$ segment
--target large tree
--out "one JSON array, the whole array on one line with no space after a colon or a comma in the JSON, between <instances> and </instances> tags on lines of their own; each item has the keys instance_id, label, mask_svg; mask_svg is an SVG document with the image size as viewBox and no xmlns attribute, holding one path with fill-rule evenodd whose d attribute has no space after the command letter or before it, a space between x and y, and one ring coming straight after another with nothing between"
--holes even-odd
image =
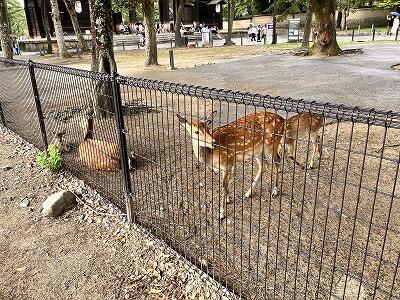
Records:
<instances>
[{"instance_id":1,"label":"large tree","mask_svg":"<svg viewBox=\"0 0 400 300\"><path fill-rule=\"evenodd\" d=\"M98 53L97 49L96 36L96 21L95 4L95 0L89 0L89 8L90 20L91 28L90 26L91 36L91 70L94 71L98 71L99 67Z\"/></svg>"},{"instance_id":2,"label":"large tree","mask_svg":"<svg viewBox=\"0 0 400 300\"><path fill-rule=\"evenodd\" d=\"M302 44L300 49L304 50L308 50L309 48L309 43L311 31L312 19L313 12L312 12L310 4L308 4L307 10L306 19L304 27L303 35Z\"/></svg>"},{"instance_id":3,"label":"large tree","mask_svg":"<svg viewBox=\"0 0 400 300\"><path fill-rule=\"evenodd\" d=\"M112 8L111 1L107 0L95 0L96 28L96 39L97 57L99 65L97 71L109 74L117 71L117 68L114 56L113 47L113 29ZM111 93L108 85L102 82L97 85L97 90L95 102L95 114L100 117L105 117L114 111L113 104L110 97Z\"/></svg>"},{"instance_id":4,"label":"large tree","mask_svg":"<svg viewBox=\"0 0 400 300\"><path fill-rule=\"evenodd\" d=\"M336 33L335 12L336 4L335 0L310 0L311 8L315 15L315 40L313 45L310 50L310 54L314 55L331 56L339 55L342 51L339 46L336 39Z\"/></svg>"},{"instance_id":5,"label":"large tree","mask_svg":"<svg viewBox=\"0 0 400 300\"><path fill-rule=\"evenodd\" d=\"M49 15L49 9L46 0L42 0L41 3L41 16L43 20L44 27L46 35L47 45L47 53L49 54L53 53L52 47L51 34L50 24Z\"/></svg>"},{"instance_id":6,"label":"large tree","mask_svg":"<svg viewBox=\"0 0 400 300\"><path fill-rule=\"evenodd\" d=\"M178 2L177 6L178 5L174 27L175 43L175 47L180 47L182 43L180 31L180 28L182 21L184 13L184 8L186 5L190 5L193 6L195 0L174 0Z\"/></svg>"},{"instance_id":7,"label":"large tree","mask_svg":"<svg viewBox=\"0 0 400 300\"><path fill-rule=\"evenodd\" d=\"M76 11L75 10L75 1L71 0L64 0L65 4L71 20L78 43L80 49L85 52L88 51L87 43L86 42L81 31L78 20Z\"/></svg>"},{"instance_id":8,"label":"large tree","mask_svg":"<svg viewBox=\"0 0 400 300\"><path fill-rule=\"evenodd\" d=\"M57 42L59 53L60 58L64 58L67 57L67 51L61 21L60 13L58 5L57 0L50 0L52 15L55 31Z\"/></svg>"},{"instance_id":9,"label":"large tree","mask_svg":"<svg viewBox=\"0 0 400 300\"><path fill-rule=\"evenodd\" d=\"M147 66L154 65L158 65L157 52L157 47L156 34L154 14L154 5L153 0L144 0L143 4L144 20L145 26L146 48L146 56L145 65Z\"/></svg>"},{"instance_id":10,"label":"large tree","mask_svg":"<svg viewBox=\"0 0 400 300\"><path fill-rule=\"evenodd\" d=\"M3 55L3 57L12 59L13 57L13 50L11 41L10 36L10 29L8 25L7 9L7 5L6 0L0 0L0 34L1 44Z\"/></svg>"},{"instance_id":11,"label":"large tree","mask_svg":"<svg viewBox=\"0 0 400 300\"><path fill-rule=\"evenodd\" d=\"M227 13L228 19L228 30L225 45L231 45L233 44L232 39L233 24L234 14L234 8L235 4L234 0L228 0L228 9Z\"/></svg>"}]
</instances>

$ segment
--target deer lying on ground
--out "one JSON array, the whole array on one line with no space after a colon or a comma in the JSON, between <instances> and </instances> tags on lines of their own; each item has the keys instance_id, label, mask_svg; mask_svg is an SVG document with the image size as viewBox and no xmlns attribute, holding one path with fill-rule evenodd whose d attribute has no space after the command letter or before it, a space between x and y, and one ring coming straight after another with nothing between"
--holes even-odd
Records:
<instances>
[{"instance_id":1,"label":"deer lying on ground","mask_svg":"<svg viewBox=\"0 0 400 300\"><path fill-rule=\"evenodd\" d=\"M120 148L118 144L100 140L93 139L93 116L89 116L87 123L87 130L83 140L79 145L79 156L81 161L89 167L93 169L105 171L115 171L121 169ZM131 155L128 159L129 159L129 166L132 167L133 158Z\"/></svg>"},{"instance_id":2,"label":"deer lying on ground","mask_svg":"<svg viewBox=\"0 0 400 300\"><path fill-rule=\"evenodd\" d=\"M285 133L281 141L281 148L284 148L284 144L287 146L288 156L302 169L306 168L304 164L295 159L295 152L297 140L300 138L307 138L307 140L309 136L313 146L313 150L311 156L309 166L310 169L314 167L315 156L318 151L320 159L322 152L320 144L320 136L317 134L321 127L323 127L325 121L323 116L312 115L306 114L299 114L291 117L286 120L285 125Z\"/></svg>"},{"instance_id":3,"label":"deer lying on ground","mask_svg":"<svg viewBox=\"0 0 400 300\"><path fill-rule=\"evenodd\" d=\"M276 114L267 112L260 112L254 114L248 115L226 125L211 130L208 126L206 121L202 121L198 120L190 122L178 114L179 121L185 128L191 137L194 154L199 161L204 163L212 168L216 171L221 171L223 175L222 183L224 194L224 203L220 210L220 219L225 218L225 204L230 203L228 184L230 178L234 170L235 162L255 158L259 167L258 171L250 188L243 197L250 197L254 189L260 181L263 170L263 165L262 161L266 154L271 155L275 165L275 172L272 193L273 197L278 194L278 178L280 158L278 150L284 130L284 119L280 116Z\"/></svg>"}]
</instances>

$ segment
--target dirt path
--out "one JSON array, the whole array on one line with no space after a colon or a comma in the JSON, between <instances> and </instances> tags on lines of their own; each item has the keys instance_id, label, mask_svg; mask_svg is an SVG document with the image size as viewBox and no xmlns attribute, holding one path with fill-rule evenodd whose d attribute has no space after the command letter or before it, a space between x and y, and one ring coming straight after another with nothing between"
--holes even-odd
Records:
<instances>
[{"instance_id":1,"label":"dirt path","mask_svg":"<svg viewBox=\"0 0 400 300\"><path fill-rule=\"evenodd\" d=\"M70 299L228 299L210 280L202 279L190 266L160 244L136 228L129 228L119 210L100 198L96 193L84 187L83 183L66 174L62 175L52 175L39 170L34 163L35 149L0 127L0 260L2 264L0 275L0 299L5 300L29 299L31 300ZM71 188L86 205L79 203L73 209L57 219L50 219L42 216L41 211L42 203L49 194L58 190L62 186ZM20 201L25 198L30 200L30 205L26 208L20 207Z\"/></svg>"}]
</instances>

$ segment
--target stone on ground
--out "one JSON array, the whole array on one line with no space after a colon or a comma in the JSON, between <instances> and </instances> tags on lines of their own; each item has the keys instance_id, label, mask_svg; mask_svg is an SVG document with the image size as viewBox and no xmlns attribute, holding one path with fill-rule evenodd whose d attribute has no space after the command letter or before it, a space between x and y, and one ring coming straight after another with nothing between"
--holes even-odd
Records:
<instances>
[{"instance_id":1,"label":"stone on ground","mask_svg":"<svg viewBox=\"0 0 400 300\"><path fill-rule=\"evenodd\" d=\"M58 217L71 207L75 202L76 197L72 192L63 190L62 191L55 193L51 195L44 201L43 206L42 214L45 216Z\"/></svg>"}]
</instances>

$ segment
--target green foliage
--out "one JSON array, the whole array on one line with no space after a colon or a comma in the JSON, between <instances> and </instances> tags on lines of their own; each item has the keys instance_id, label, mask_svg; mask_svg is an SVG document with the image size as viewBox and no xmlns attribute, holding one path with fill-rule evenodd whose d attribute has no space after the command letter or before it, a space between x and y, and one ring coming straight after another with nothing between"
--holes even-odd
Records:
<instances>
[{"instance_id":1,"label":"green foliage","mask_svg":"<svg viewBox=\"0 0 400 300\"><path fill-rule=\"evenodd\" d=\"M273 1L269 1L269 5L264 11L264 12L273 13L274 11L274 5L275 7L275 13L281 15L278 21L282 19L285 19L288 15L292 15L303 12L306 12L307 8L308 2L307 0L275 0L275 4Z\"/></svg>"},{"instance_id":2,"label":"green foliage","mask_svg":"<svg viewBox=\"0 0 400 300\"><path fill-rule=\"evenodd\" d=\"M377 9L388 9L393 10L400 9L400 1L398 0L378 0L374 2L374 7Z\"/></svg>"},{"instance_id":3,"label":"green foliage","mask_svg":"<svg viewBox=\"0 0 400 300\"><path fill-rule=\"evenodd\" d=\"M48 151L39 152L36 157L37 164L43 169L45 169L49 170L53 172L59 172L62 168L62 161L61 154L58 148L51 144L48 147Z\"/></svg>"},{"instance_id":4,"label":"green foliage","mask_svg":"<svg viewBox=\"0 0 400 300\"><path fill-rule=\"evenodd\" d=\"M24 8L23 8L18 0L7 0L7 11L11 29L11 34L13 34L19 36L23 36L27 34L27 23Z\"/></svg>"},{"instance_id":5,"label":"green foliage","mask_svg":"<svg viewBox=\"0 0 400 300\"><path fill-rule=\"evenodd\" d=\"M364 0L337 0L337 9L340 10L354 11L358 8L363 6L365 2Z\"/></svg>"}]
</instances>

